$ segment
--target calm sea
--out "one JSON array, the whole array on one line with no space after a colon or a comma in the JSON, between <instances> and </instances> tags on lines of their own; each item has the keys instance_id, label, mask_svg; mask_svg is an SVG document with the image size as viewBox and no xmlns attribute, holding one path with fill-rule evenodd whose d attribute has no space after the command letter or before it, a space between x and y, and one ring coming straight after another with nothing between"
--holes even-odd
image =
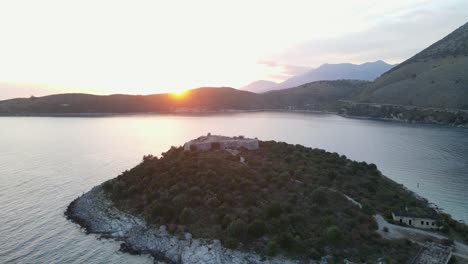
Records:
<instances>
[{"instance_id":1,"label":"calm sea","mask_svg":"<svg viewBox=\"0 0 468 264\"><path fill-rule=\"evenodd\" d=\"M83 118L15 117L0 117L0 263L153 263L149 256L132 256L118 252L119 243L108 240L98 240L94 235L86 235L77 226L64 218L63 213L67 205L76 197L102 182L139 163L145 154L158 155L173 145L178 146L191 139L207 133L229 135L243 135L264 140L274 140L320 148L346 155L350 158L377 164L384 174L441 207L455 218L468 222L468 129L449 128L364 120L348 119L333 115L289 113L262 113L215 114L209 115L160 115Z\"/></svg>"}]
</instances>

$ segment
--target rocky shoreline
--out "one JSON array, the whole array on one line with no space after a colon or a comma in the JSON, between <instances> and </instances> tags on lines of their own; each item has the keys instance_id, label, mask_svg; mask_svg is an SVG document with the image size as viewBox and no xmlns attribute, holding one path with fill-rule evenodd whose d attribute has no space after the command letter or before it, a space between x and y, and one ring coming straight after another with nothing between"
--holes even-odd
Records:
<instances>
[{"instance_id":1,"label":"rocky shoreline","mask_svg":"<svg viewBox=\"0 0 468 264\"><path fill-rule=\"evenodd\" d=\"M243 263L264 264L269 263L273 264L280 263L304 263L300 261L288 259L282 256L267 258L254 253L238 251L224 248L219 240L192 239L192 235L186 232L182 238L169 234L165 226L156 227L150 226L141 218L123 212L114 207L112 203L106 196L101 185L99 185L75 200L68 206L65 212L65 216L85 229L87 233L98 234L105 238L111 238L122 242L121 246L121 250L132 254L149 254L154 257L155 262L160 261L168 263L182 263L186 264L197 263L232 263L239 264ZM327 263L327 258L323 258L319 263ZM313 261L309 263L317 263Z\"/></svg>"}]
</instances>

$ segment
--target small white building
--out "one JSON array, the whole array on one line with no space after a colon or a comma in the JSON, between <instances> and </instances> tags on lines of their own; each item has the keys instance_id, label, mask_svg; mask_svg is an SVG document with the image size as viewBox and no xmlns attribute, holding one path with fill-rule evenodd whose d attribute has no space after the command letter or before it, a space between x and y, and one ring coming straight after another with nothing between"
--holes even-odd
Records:
<instances>
[{"instance_id":1,"label":"small white building","mask_svg":"<svg viewBox=\"0 0 468 264\"><path fill-rule=\"evenodd\" d=\"M413 212L409 210L401 211L392 212L392 218L396 223L405 224L413 227L425 229L439 229L438 222L438 215L434 212L433 214L427 213L422 214L420 213Z\"/></svg>"},{"instance_id":2,"label":"small white building","mask_svg":"<svg viewBox=\"0 0 468 264\"><path fill-rule=\"evenodd\" d=\"M243 147L250 150L254 150L259 148L259 140L257 139L246 138L242 136L234 137L230 137L215 135L211 135L209 132L206 136L202 136L196 139L190 141L184 144L184 151L196 150L200 151L214 149L239 149Z\"/></svg>"}]
</instances>

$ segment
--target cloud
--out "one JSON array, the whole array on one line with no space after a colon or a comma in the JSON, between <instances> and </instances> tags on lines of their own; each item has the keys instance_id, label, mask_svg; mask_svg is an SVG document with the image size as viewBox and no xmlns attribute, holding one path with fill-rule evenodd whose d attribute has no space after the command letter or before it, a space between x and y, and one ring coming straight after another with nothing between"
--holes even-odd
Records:
<instances>
[{"instance_id":1,"label":"cloud","mask_svg":"<svg viewBox=\"0 0 468 264\"><path fill-rule=\"evenodd\" d=\"M453 5L449 5L433 7L421 7L391 15L388 19L383 19L378 23L366 30L333 38L308 41L285 50L268 58L271 65L281 65L285 64L318 66L324 63L341 63L345 62L360 63L369 61L382 60L392 63L400 63L451 32L466 22L466 10L468 10L468 2Z\"/></svg>"}]
</instances>

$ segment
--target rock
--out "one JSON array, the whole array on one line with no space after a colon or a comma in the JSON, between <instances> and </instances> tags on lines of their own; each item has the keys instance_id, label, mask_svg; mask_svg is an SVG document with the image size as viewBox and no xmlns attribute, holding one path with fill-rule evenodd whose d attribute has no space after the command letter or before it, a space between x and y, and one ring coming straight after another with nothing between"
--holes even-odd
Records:
<instances>
[{"instance_id":1,"label":"rock","mask_svg":"<svg viewBox=\"0 0 468 264\"><path fill-rule=\"evenodd\" d=\"M189 233L185 233L184 238L185 236L185 240L189 241L190 244L192 240L192 235Z\"/></svg>"},{"instance_id":2,"label":"rock","mask_svg":"<svg viewBox=\"0 0 468 264\"><path fill-rule=\"evenodd\" d=\"M221 241L215 240L193 239L192 234L188 233L184 233L184 239L179 239L175 236L170 235L167 230L167 227L163 225L158 228L153 227L147 224L144 220L116 209L105 195L101 186L97 186L72 202L68 207L65 213L66 217L83 227L89 233L94 233L99 234L103 237L116 239L124 242L120 246L120 251L136 254L147 253L152 255L155 259L155 263L158 261L163 261L167 263L182 263L186 264L199 263L232 263L239 264L250 263L255 264L282 263L289 264L302 262L285 258L280 256L266 259L252 252L245 252L227 249L222 246Z\"/></svg>"}]
</instances>

